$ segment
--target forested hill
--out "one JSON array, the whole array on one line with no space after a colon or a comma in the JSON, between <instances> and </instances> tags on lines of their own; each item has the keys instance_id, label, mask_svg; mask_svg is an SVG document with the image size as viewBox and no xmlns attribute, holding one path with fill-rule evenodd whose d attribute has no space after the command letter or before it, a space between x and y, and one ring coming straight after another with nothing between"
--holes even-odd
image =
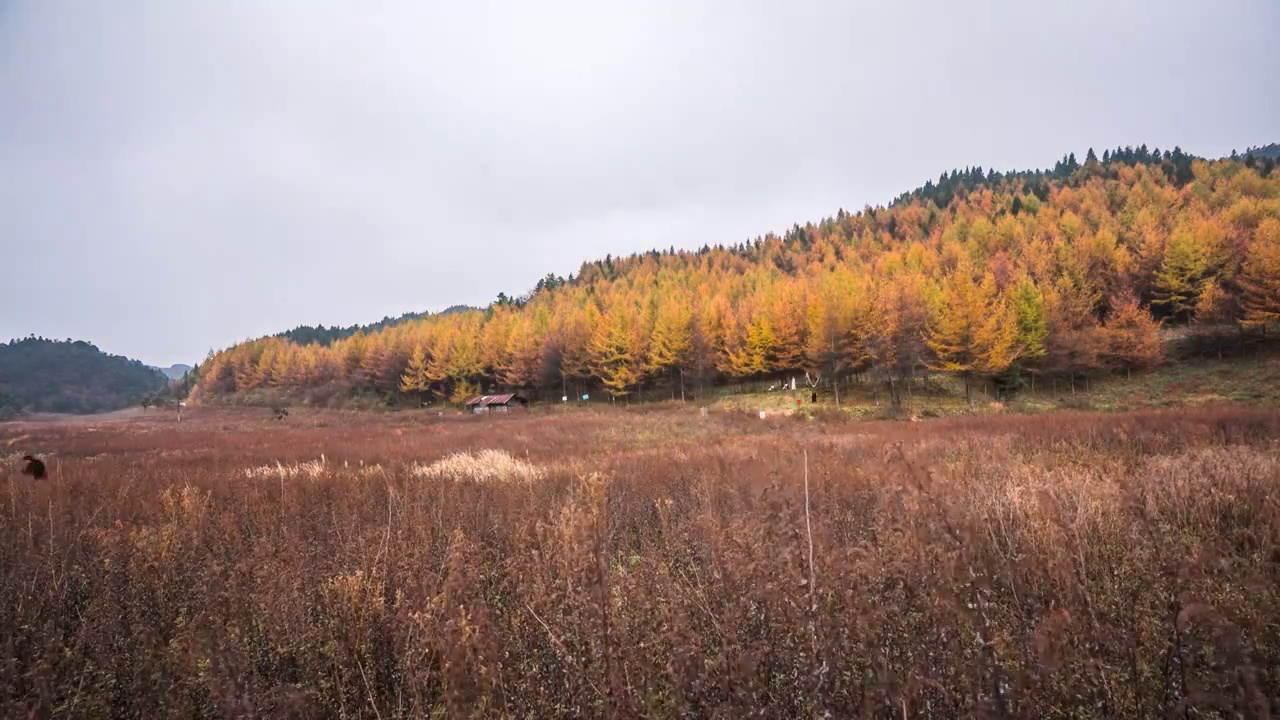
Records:
<instances>
[{"instance_id":1,"label":"forested hill","mask_svg":"<svg viewBox=\"0 0 1280 720\"><path fill-rule=\"evenodd\" d=\"M1273 161L1280 161L1280 143L1273 143L1268 145L1248 148L1245 153L1245 159L1253 158L1257 163L1269 159Z\"/></svg>"},{"instance_id":2,"label":"forested hill","mask_svg":"<svg viewBox=\"0 0 1280 720\"><path fill-rule=\"evenodd\" d=\"M165 387L168 380L163 373L128 358L104 353L92 344L81 341L58 341L32 337L0 344L0 418L12 417L22 412L91 413L111 411L135 404L142 398Z\"/></svg>"},{"instance_id":3,"label":"forested hill","mask_svg":"<svg viewBox=\"0 0 1280 720\"><path fill-rule=\"evenodd\" d=\"M517 300L503 297L485 310L419 318L331 342L303 345L278 337L247 342L214 355L193 394L206 400L260 391L297 395L342 392L459 399L480 389L512 388L559 397L565 387L602 389L618 397L657 383L700 385L808 372L827 381L857 374L896 392L926 370L997 382L1010 391L1034 377L1072 377L1139 370L1162 360L1161 326L1227 327L1257 334L1280 320L1280 177L1271 158L1240 157L1212 161L1144 147L1065 156L1052 170L1004 174L975 168L949 172L883 207L863 208L728 247L705 245L694 251L664 250L585 263L568 281L551 277Z\"/></svg>"}]
</instances>

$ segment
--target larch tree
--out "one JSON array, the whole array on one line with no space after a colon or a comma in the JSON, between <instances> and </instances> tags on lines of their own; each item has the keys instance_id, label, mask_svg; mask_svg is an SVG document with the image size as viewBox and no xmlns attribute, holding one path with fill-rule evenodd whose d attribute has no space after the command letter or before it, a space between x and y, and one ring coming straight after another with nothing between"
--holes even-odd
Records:
<instances>
[{"instance_id":1,"label":"larch tree","mask_svg":"<svg viewBox=\"0 0 1280 720\"><path fill-rule=\"evenodd\" d=\"M472 325L461 328L453 337L448 358L447 372L448 376L457 382L474 382L481 374L482 368L478 332L478 327Z\"/></svg>"},{"instance_id":2,"label":"larch tree","mask_svg":"<svg viewBox=\"0 0 1280 720\"><path fill-rule=\"evenodd\" d=\"M1009 304L1016 322L1016 340L1019 350L1019 366L1032 373L1033 383L1035 363L1046 354L1045 342L1049 333L1044 294L1032 279L1024 274L1013 285L1009 294Z\"/></svg>"},{"instance_id":3,"label":"larch tree","mask_svg":"<svg viewBox=\"0 0 1280 720\"><path fill-rule=\"evenodd\" d=\"M994 279L988 274L981 283L976 282L970 269L964 266L956 269L947 279L943 287L940 306L936 308L928 328L927 343L935 358L933 369L960 374L964 380L966 400L972 403L971 380L974 376L991 376L1003 371L1015 359L1016 324L1006 304L996 290Z\"/></svg>"},{"instance_id":4,"label":"larch tree","mask_svg":"<svg viewBox=\"0 0 1280 720\"><path fill-rule=\"evenodd\" d=\"M510 357L511 346L509 342L517 320L517 310L508 302L491 307L490 315L480 327L476 346L479 362L479 374L504 382L504 370L511 366Z\"/></svg>"},{"instance_id":5,"label":"larch tree","mask_svg":"<svg viewBox=\"0 0 1280 720\"><path fill-rule=\"evenodd\" d=\"M511 388L524 388L533 386L540 377L540 364L542 357L542 344L530 317L523 315L515 320L506 338L506 350L503 356L504 364L500 366L498 376L501 383Z\"/></svg>"},{"instance_id":6,"label":"larch tree","mask_svg":"<svg viewBox=\"0 0 1280 720\"><path fill-rule=\"evenodd\" d=\"M637 352L637 343L630 316L630 308L615 306L605 313L592 338L591 348L593 370L609 392L615 397L626 397L639 382L641 362Z\"/></svg>"},{"instance_id":7,"label":"larch tree","mask_svg":"<svg viewBox=\"0 0 1280 720\"><path fill-rule=\"evenodd\" d=\"M314 383L319 384L329 383L342 378L342 368L340 360L334 353L321 350L315 354L315 360Z\"/></svg>"},{"instance_id":8,"label":"larch tree","mask_svg":"<svg viewBox=\"0 0 1280 720\"><path fill-rule=\"evenodd\" d=\"M1179 228L1168 241L1160 268L1155 274L1153 284L1153 305L1163 308L1171 317L1181 320L1190 319L1208 273L1208 259L1203 248L1197 246L1195 239L1189 229Z\"/></svg>"},{"instance_id":9,"label":"larch tree","mask_svg":"<svg viewBox=\"0 0 1280 720\"><path fill-rule=\"evenodd\" d=\"M312 343L297 349L294 371L297 386L303 388L315 387L328 378L322 378L321 362L320 357L322 350L317 344Z\"/></svg>"},{"instance_id":10,"label":"larch tree","mask_svg":"<svg viewBox=\"0 0 1280 720\"><path fill-rule=\"evenodd\" d=\"M685 401L684 373L692 347L693 316L688 297L674 296L658 306L644 366L645 371L657 375L673 373L677 376L681 402Z\"/></svg>"},{"instance_id":11,"label":"larch tree","mask_svg":"<svg viewBox=\"0 0 1280 720\"><path fill-rule=\"evenodd\" d=\"M431 383L428 367L427 357L421 345L415 345L414 349L407 366L400 380L400 392L413 395L421 401L429 391Z\"/></svg>"},{"instance_id":12,"label":"larch tree","mask_svg":"<svg viewBox=\"0 0 1280 720\"><path fill-rule=\"evenodd\" d=\"M773 336L772 349L772 369L782 372L794 372L802 370L806 353L806 333L807 327L805 314L806 300L802 291L795 282L784 280L774 286L768 309L769 321Z\"/></svg>"},{"instance_id":13,"label":"larch tree","mask_svg":"<svg viewBox=\"0 0 1280 720\"><path fill-rule=\"evenodd\" d=\"M385 390L381 383L382 373L387 354L388 339L384 333L377 333L368 337L365 352L360 364L358 375L360 384L363 388L377 392L381 392Z\"/></svg>"},{"instance_id":14,"label":"larch tree","mask_svg":"<svg viewBox=\"0 0 1280 720\"><path fill-rule=\"evenodd\" d=\"M530 370L529 386L549 391L560 385L560 365L561 359L557 347L552 342L553 320L550 309L546 303L540 303L531 312L532 316L527 323L527 333L526 340L531 343L521 349L527 359Z\"/></svg>"},{"instance_id":15,"label":"larch tree","mask_svg":"<svg viewBox=\"0 0 1280 720\"><path fill-rule=\"evenodd\" d=\"M767 375L776 369L776 353L777 339L769 316L764 313L758 313L747 326L745 349L745 363L742 367L742 374L747 377Z\"/></svg>"},{"instance_id":16,"label":"larch tree","mask_svg":"<svg viewBox=\"0 0 1280 720\"><path fill-rule=\"evenodd\" d=\"M1265 330L1267 325L1280 323L1280 219L1268 218L1259 224L1242 266L1239 281L1242 292L1242 305L1245 324Z\"/></svg>"},{"instance_id":17,"label":"larch tree","mask_svg":"<svg viewBox=\"0 0 1280 720\"><path fill-rule=\"evenodd\" d=\"M461 403L480 392L478 380L481 374L480 354L478 346L479 324L478 319L469 319L452 328L437 345L428 368L433 380L440 383L443 388L443 394L455 403Z\"/></svg>"},{"instance_id":18,"label":"larch tree","mask_svg":"<svg viewBox=\"0 0 1280 720\"><path fill-rule=\"evenodd\" d=\"M600 313L593 301L579 296L567 299L556 307L557 326L553 334L554 342L559 350L561 384L563 393L569 396L568 383L572 380L576 385L592 376L591 341L594 333L601 321Z\"/></svg>"},{"instance_id":19,"label":"larch tree","mask_svg":"<svg viewBox=\"0 0 1280 720\"><path fill-rule=\"evenodd\" d=\"M851 295L849 304L850 320L846 353L846 366L852 373L862 373L879 363L884 358L889 340L886 330L884 309L880 302L880 295L870 281L863 278L857 278L855 291Z\"/></svg>"},{"instance_id":20,"label":"larch tree","mask_svg":"<svg viewBox=\"0 0 1280 720\"><path fill-rule=\"evenodd\" d=\"M885 339L881 362L890 374L890 389L892 401L896 407L901 404L900 387L905 387L910 394L917 368L925 367L929 349L926 341L929 315L929 310L925 295L924 279L919 274L905 274L894 277L884 284L880 293L880 305L884 311L884 322L882 332Z\"/></svg>"},{"instance_id":21,"label":"larch tree","mask_svg":"<svg viewBox=\"0 0 1280 720\"><path fill-rule=\"evenodd\" d=\"M254 371L251 376L251 387L255 388L270 387L274 385L272 370L275 364L276 351L273 344L268 344L266 349L260 354L256 363Z\"/></svg>"},{"instance_id":22,"label":"larch tree","mask_svg":"<svg viewBox=\"0 0 1280 720\"><path fill-rule=\"evenodd\" d=\"M742 321L743 311L740 307L737 311L729 310L715 318L714 337L717 347L716 366L721 373L735 380L741 380L748 377L755 371L754 358L748 344L748 333L749 323Z\"/></svg>"},{"instance_id":23,"label":"larch tree","mask_svg":"<svg viewBox=\"0 0 1280 720\"><path fill-rule=\"evenodd\" d=\"M374 370L375 384L379 393L390 396L397 392L401 375L408 363L410 352L402 343L401 336L395 333L390 333L383 349L380 361Z\"/></svg>"},{"instance_id":24,"label":"larch tree","mask_svg":"<svg viewBox=\"0 0 1280 720\"><path fill-rule=\"evenodd\" d=\"M448 397L449 389L446 385L449 379L449 359L452 352L453 338L457 331L455 327L447 327L434 338L434 342L428 354L427 374L433 388L439 388L441 396Z\"/></svg>"},{"instance_id":25,"label":"larch tree","mask_svg":"<svg viewBox=\"0 0 1280 720\"><path fill-rule=\"evenodd\" d=\"M1201 325L1216 325L1228 320L1235 315L1233 310L1234 300L1217 279L1209 279L1203 284L1193 309L1193 315L1195 323Z\"/></svg>"},{"instance_id":26,"label":"larch tree","mask_svg":"<svg viewBox=\"0 0 1280 720\"><path fill-rule=\"evenodd\" d=\"M293 390L305 388L314 384L315 369L313 354L309 346L291 345L291 353L292 357L288 369L288 386Z\"/></svg>"},{"instance_id":27,"label":"larch tree","mask_svg":"<svg viewBox=\"0 0 1280 720\"><path fill-rule=\"evenodd\" d=\"M698 399L703 396L703 387L708 378L713 378L717 367L717 330L720 316L716 310L717 306L715 302L703 302L698 305L694 313L694 318L691 328L689 358L688 367L696 385Z\"/></svg>"},{"instance_id":28,"label":"larch tree","mask_svg":"<svg viewBox=\"0 0 1280 720\"><path fill-rule=\"evenodd\" d=\"M889 340L886 325L886 316L880 294L867 277L847 266L825 276L815 303L818 310L810 315L810 332L819 333L809 344L809 356L832 383L836 404L840 404L840 387L842 380L852 374L863 373L879 365L887 355Z\"/></svg>"},{"instance_id":29,"label":"larch tree","mask_svg":"<svg viewBox=\"0 0 1280 720\"><path fill-rule=\"evenodd\" d=\"M299 369L300 382L304 386L316 386L329 382L333 379L331 370L332 360L330 354L314 342L305 346L300 354Z\"/></svg>"},{"instance_id":30,"label":"larch tree","mask_svg":"<svg viewBox=\"0 0 1280 720\"><path fill-rule=\"evenodd\" d=\"M1043 359L1046 370L1055 375L1067 375L1074 394L1076 378L1098 368L1102 340L1097 315L1097 307L1101 294L1077 274L1069 273L1057 277L1045 291L1045 308L1049 333L1045 341L1045 355Z\"/></svg>"},{"instance_id":31,"label":"larch tree","mask_svg":"<svg viewBox=\"0 0 1280 720\"><path fill-rule=\"evenodd\" d=\"M1163 358L1163 348L1160 335L1160 325L1147 310L1140 307L1137 297L1132 292L1126 292L1114 301L1112 310L1102 330L1102 356L1108 367L1124 370L1128 378L1133 371L1152 367Z\"/></svg>"},{"instance_id":32,"label":"larch tree","mask_svg":"<svg viewBox=\"0 0 1280 720\"><path fill-rule=\"evenodd\" d=\"M835 384L836 402L839 406L839 395L838 380L847 370L849 358L849 346L853 339L853 304L857 288L848 272L835 271L822 277L820 287L811 300L808 312L808 342L807 355L812 366L821 376L825 376Z\"/></svg>"},{"instance_id":33,"label":"larch tree","mask_svg":"<svg viewBox=\"0 0 1280 720\"><path fill-rule=\"evenodd\" d=\"M277 350L274 362L271 369L272 385L288 391L298 389L301 385L298 374L298 347L290 343L280 344Z\"/></svg>"},{"instance_id":34,"label":"larch tree","mask_svg":"<svg viewBox=\"0 0 1280 720\"><path fill-rule=\"evenodd\" d=\"M334 347L342 359L343 372L346 379L353 380L362 365L367 345L367 336L362 332L358 331Z\"/></svg>"}]
</instances>

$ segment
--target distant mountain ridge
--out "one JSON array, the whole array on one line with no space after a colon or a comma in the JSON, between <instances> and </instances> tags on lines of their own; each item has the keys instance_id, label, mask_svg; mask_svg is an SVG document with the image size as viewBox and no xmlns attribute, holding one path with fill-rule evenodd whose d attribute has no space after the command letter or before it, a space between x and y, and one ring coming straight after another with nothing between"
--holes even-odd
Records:
<instances>
[{"instance_id":1,"label":"distant mountain ridge","mask_svg":"<svg viewBox=\"0 0 1280 720\"><path fill-rule=\"evenodd\" d=\"M166 368L148 365L149 368L156 370L162 373L171 380L176 380L181 379L184 375L192 370L192 366L184 364L175 364Z\"/></svg>"},{"instance_id":2,"label":"distant mountain ridge","mask_svg":"<svg viewBox=\"0 0 1280 720\"><path fill-rule=\"evenodd\" d=\"M132 406L146 396L164 389L169 381L163 372L153 369L136 360L105 353L92 344L84 341L58 341L32 336L0 345L0 419L27 413L55 413L88 414L112 411Z\"/></svg>"},{"instance_id":3,"label":"distant mountain ridge","mask_svg":"<svg viewBox=\"0 0 1280 720\"><path fill-rule=\"evenodd\" d=\"M285 339L300 345L315 343L326 347L337 341L353 336L358 332L367 334L408 322L434 316L442 316L471 311L479 311L479 309L464 305L453 305L438 313L420 312L408 312L396 317L386 316L381 320L373 323L343 327L335 326L327 328L323 325L311 326L300 326L274 335L274 337Z\"/></svg>"},{"instance_id":4,"label":"distant mountain ridge","mask_svg":"<svg viewBox=\"0 0 1280 720\"><path fill-rule=\"evenodd\" d=\"M1268 145L1248 148L1243 155L1245 158L1268 159L1275 161L1280 161L1280 143L1272 143Z\"/></svg>"}]
</instances>

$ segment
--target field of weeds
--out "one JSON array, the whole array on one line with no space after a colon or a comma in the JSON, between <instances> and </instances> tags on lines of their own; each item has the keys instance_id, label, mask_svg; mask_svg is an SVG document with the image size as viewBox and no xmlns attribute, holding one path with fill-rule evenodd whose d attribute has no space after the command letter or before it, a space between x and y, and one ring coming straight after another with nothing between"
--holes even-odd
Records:
<instances>
[{"instance_id":1,"label":"field of weeds","mask_svg":"<svg viewBox=\"0 0 1280 720\"><path fill-rule=\"evenodd\" d=\"M4 477L0 507L0 712L3 717L940 717L1265 717L1280 714L1280 409L1203 408L1111 414L1061 413L880 424L665 410L476 418L415 414L300 413L278 423L264 410L196 410L180 423L159 413L110 422L0 424ZM19 458L28 451L47 458L47 481L18 475Z\"/></svg>"}]
</instances>

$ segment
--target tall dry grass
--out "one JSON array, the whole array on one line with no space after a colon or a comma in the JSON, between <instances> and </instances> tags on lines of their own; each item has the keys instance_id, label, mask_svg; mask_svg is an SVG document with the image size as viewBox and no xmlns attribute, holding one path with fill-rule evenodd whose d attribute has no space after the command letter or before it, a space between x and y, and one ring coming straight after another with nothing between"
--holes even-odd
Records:
<instances>
[{"instance_id":1,"label":"tall dry grass","mask_svg":"<svg viewBox=\"0 0 1280 720\"><path fill-rule=\"evenodd\" d=\"M849 424L674 413L625 413L469 420L317 414L275 424L249 414L207 413L177 425L159 418L110 425L0 425L0 448L48 452L52 480L39 484L10 473L0 496L0 713L7 717L748 717L1268 717L1280 707L1280 411L1206 410L1184 412L996 418L903 424ZM502 482L476 468L502 466Z\"/></svg>"}]
</instances>

